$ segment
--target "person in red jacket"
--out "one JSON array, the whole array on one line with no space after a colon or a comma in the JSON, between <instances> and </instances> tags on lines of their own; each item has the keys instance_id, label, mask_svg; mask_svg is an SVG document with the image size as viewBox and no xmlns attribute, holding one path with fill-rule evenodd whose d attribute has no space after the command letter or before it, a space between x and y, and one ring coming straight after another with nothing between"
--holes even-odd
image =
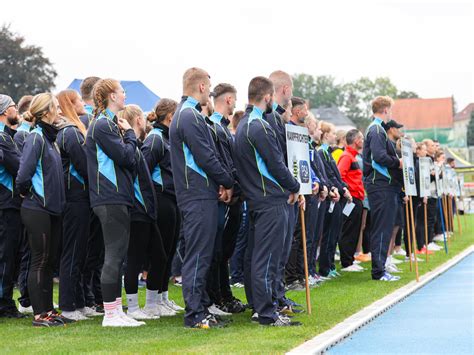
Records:
<instances>
[{"instance_id":1,"label":"person in red jacket","mask_svg":"<svg viewBox=\"0 0 474 355\"><path fill-rule=\"evenodd\" d=\"M353 129L347 132L346 137L347 145L338 162L338 168L342 179L348 186L349 191L352 197L353 209L349 212L349 201L344 209L347 213L343 213L343 222L342 233L339 242L340 258L342 267L341 271L356 272L365 270L354 262L354 254L356 250L361 225L363 206L364 192L364 188L362 180L362 168L359 164L356 157L362 151L364 140L363 134L358 129Z\"/></svg>"}]
</instances>

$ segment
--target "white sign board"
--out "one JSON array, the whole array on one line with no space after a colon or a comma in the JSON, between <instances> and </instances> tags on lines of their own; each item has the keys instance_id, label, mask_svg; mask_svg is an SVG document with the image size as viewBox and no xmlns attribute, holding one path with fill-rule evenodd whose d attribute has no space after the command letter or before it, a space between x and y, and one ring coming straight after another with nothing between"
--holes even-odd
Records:
<instances>
[{"instance_id":1,"label":"white sign board","mask_svg":"<svg viewBox=\"0 0 474 355\"><path fill-rule=\"evenodd\" d=\"M419 165L420 187L420 197L428 197L431 195L430 184L430 169L431 159L428 157L420 157L419 160Z\"/></svg>"},{"instance_id":2,"label":"white sign board","mask_svg":"<svg viewBox=\"0 0 474 355\"><path fill-rule=\"evenodd\" d=\"M447 171L444 164L442 166L441 164L442 182L443 193L447 196L450 192L449 187L449 177L447 173Z\"/></svg>"},{"instance_id":3,"label":"white sign board","mask_svg":"<svg viewBox=\"0 0 474 355\"><path fill-rule=\"evenodd\" d=\"M402 144L401 148L403 164L403 174L405 190L405 194L408 196L417 196L417 191L415 177L415 169L413 155L413 151L411 141L407 139L402 139Z\"/></svg>"},{"instance_id":4,"label":"white sign board","mask_svg":"<svg viewBox=\"0 0 474 355\"><path fill-rule=\"evenodd\" d=\"M312 194L311 169L310 170L309 141L309 134L307 128L286 124L287 151L288 167L290 171L300 184L300 194L307 195Z\"/></svg>"},{"instance_id":5,"label":"white sign board","mask_svg":"<svg viewBox=\"0 0 474 355\"><path fill-rule=\"evenodd\" d=\"M458 196L465 196L464 187L464 175L465 174L461 173L459 175L459 183L460 195Z\"/></svg>"}]
</instances>

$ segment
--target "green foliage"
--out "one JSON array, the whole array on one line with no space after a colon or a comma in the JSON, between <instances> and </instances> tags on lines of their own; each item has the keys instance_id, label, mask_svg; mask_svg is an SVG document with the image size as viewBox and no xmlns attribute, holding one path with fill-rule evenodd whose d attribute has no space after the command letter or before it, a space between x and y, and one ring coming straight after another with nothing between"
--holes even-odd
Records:
<instances>
[{"instance_id":1,"label":"green foliage","mask_svg":"<svg viewBox=\"0 0 474 355\"><path fill-rule=\"evenodd\" d=\"M17 101L24 95L30 94L34 95L42 92L49 91L54 87L54 81L57 75L49 59L44 56L41 48L33 45L26 45L23 37L12 32L8 25L3 25L0 29L0 93L7 94Z\"/></svg>"},{"instance_id":2,"label":"green foliage","mask_svg":"<svg viewBox=\"0 0 474 355\"><path fill-rule=\"evenodd\" d=\"M474 146L474 111L472 111L470 117L470 119L467 130L467 145L470 146Z\"/></svg>"},{"instance_id":3,"label":"green foliage","mask_svg":"<svg viewBox=\"0 0 474 355\"><path fill-rule=\"evenodd\" d=\"M419 97L416 93L409 91L398 91L396 87L388 77L379 77L372 80L367 77L362 77L352 82L341 84L337 83L334 77L330 76L314 76L307 74L301 73L293 76L294 84L294 95L309 99L311 106L315 108L337 106L350 118L359 129L365 129L370 122L371 111L370 110L370 104L373 98L382 95L387 95L394 98Z\"/></svg>"},{"instance_id":4,"label":"green foliage","mask_svg":"<svg viewBox=\"0 0 474 355\"><path fill-rule=\"evenodd\" d=\"M311 338L331 328L358 311L415 279L415 273L409 271L409 264L405 263L398 265L403 271L400 282L376 282L371 280L370 271L370 263L361 263L366 271L359 273L345 273L340 277L324 283L319 287L311 289L312 315L306 313L296 316L295 320L303 322L303 326L278 329L260 326L250 322L250 311L232 316L233 322L224 329L198 330L184 329L182 316L166 317L146 322L146 326L135 328L101 328L101 317L76 323L63 328L38 329L31 326L31 318L19 320L0 319L1 352L18 354L27 353L44 354L85 353L167 353L179 354L196 353L225 354L231 353L282 354ZM434 269L474 243L474 219L471 214L460 218L466 218L466 224L462 221L463 235L459 236L455 222L456 232L449 242L449 255L441 250L430 256L428 264L424 261L419 263L420 276ZM183 306L181 288L170 285L169 296ZM289 291L288 296L301 304L305 305L305 291ZM232 288L234 295L244 301L245 295L243 289ZM139 299L141 307L145 302L145 288L140 288ZM58 289L56 284L54 298L57 303ZM15 300L20 295L15 291Z\"/></svg>"}]
</instances>

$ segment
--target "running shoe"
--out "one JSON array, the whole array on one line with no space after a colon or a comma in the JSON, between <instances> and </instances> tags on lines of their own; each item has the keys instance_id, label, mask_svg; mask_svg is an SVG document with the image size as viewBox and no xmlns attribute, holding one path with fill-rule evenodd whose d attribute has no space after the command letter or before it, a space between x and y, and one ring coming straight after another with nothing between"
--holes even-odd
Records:
<instances>
[{"instance_id":1,"label":"running shoe","mask_svg":"<svg viewBox=\"0 0 474 355\"><path fill-rule=\"evenodd\" d=\"M398 276L394 276L387 272L385 272L385 274L379 279L377 281L394 282L400 280L400 277Z\"/></svg>"},{"instance_id":2,"label":"running shoe","mask_svg":"<svg viewBox=\"0 0 474 355\"><path fill-rule=\"evenodd\" d=\"M34 318L31 324L35 327L52 327L65 326L65 322L59 321L56 317L52 316L51 312L47 312L49 313L44 313L39 316L38 318Z\"/></svg>"}]
</instances>

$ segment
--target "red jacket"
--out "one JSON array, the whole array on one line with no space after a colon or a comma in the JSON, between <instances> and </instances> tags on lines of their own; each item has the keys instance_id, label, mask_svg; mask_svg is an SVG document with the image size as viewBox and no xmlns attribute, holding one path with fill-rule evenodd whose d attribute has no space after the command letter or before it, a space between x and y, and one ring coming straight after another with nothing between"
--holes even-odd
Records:
<instances>
[{"instance_id":1,"label":"red jacket","mask_svg":"<svg viewBox=\"0 0 474 355\"><path fill-rule=\"evenodd\" d=\"M340 158L337 165L342 179L348 186L349 191L353 197L360 200L364 200L364 188L362 180L363 173L361 168L356 158L358 152L348 145Z\"/></svg>"}]
</instances>

